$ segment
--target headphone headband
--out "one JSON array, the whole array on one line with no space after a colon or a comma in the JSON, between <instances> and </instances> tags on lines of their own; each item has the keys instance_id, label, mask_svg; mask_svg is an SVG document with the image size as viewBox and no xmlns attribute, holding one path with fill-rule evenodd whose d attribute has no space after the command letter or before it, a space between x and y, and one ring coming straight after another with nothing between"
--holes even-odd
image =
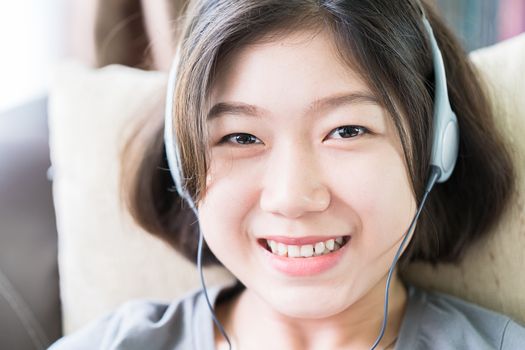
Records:
<instances>
[{"instance_id":1,"label":"headphone headband","mask_svg":"<svg viewBox=\"0 0 525 350\"><path fill-rule=\"evenodd\" d=\"M195 203L194 203L190 193L186 190L184 182L184 175L182 171L182 164L180 154L179 143L173 127L174 103L175 103L174 98L176 86L177 71L180 60L180 55L178 50L174 57L171 67L168 80L165 111L164 139L166 155L170 173L172 177L177 191L180 197L188 203L193 211L197 214Z\"/></svg>"},{"instance_id":2,"label":"headphone headband","mask_svg":"<svg viewBox=\"0 0 525 350\"><path fill-rule=\"evenodd\" d=\"M446 75L442 56L431 27L424 13L422 20L429 37L432 52L435 84L434 93L433 124L433 139L430 165L439 168L439 175L437 182L445 182L453 172L458 155L459 141L459 129L456 114L452 111L448 95Z\"/></svg>"}]
</instances>

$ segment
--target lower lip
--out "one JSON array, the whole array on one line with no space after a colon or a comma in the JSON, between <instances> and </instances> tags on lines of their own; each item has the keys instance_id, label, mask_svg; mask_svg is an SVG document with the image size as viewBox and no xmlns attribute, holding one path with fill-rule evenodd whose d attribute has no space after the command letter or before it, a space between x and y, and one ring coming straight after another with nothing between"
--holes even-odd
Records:
<instances>
[{"instance_id":1,"label":"lower lip","mask_svg":"<svg viewBox=\"0 0 525 350\"><path fill-rule=\"evenodd\" d=\"M290 276L309 276L322 273L334 267L340 261L351 241L351 238L347 243L336 251L325 255L308 257L309 258L291 258L277 255L272 253L258 243L258 246L262 251L265 262L277 270Z\"/></svg>"}]
</instances>

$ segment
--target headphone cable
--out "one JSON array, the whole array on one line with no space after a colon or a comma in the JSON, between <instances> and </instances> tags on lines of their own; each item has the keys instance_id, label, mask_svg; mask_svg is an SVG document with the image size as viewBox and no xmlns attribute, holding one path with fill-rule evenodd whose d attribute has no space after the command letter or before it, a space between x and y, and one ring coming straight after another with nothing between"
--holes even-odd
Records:
<instances>
[{"instance_id":1,"label":"headphone cable","mask_svg":"<svg viewBox=\"0 0 525 350\"><path fill-rule=\"evenodd\" d=\"M202 232L199 227L199 236L198 251L197 262L202 288L207 304L212 316L214 323L216 324L224 338L225 338L228 344L230 350L232 350L231 342L227 334L222 325L215 315L213 308L210 302L205 283L202 268L202 253L203 241L204 241L203 237Z\"/></svg>"},{"instance_id":2,"label":"headphone cable","mask_svg":"<svg viewBox=\"0 0 525 350\"><path fill-rule=\"evenodd\" d=\"M428 195L432 189L440 175L441 171L438 167L431 165L430 168L430 174L421 203L405 235L405 236L398 249L392 263L388 274L385 291L384 312L382 327L378 336L371 348L371 350L375 350L384 335L386 328L388 313L389 289L392 275L402 250L408 240L411 231L412 231L426 201Z\"/></svg>"}]
</instances>

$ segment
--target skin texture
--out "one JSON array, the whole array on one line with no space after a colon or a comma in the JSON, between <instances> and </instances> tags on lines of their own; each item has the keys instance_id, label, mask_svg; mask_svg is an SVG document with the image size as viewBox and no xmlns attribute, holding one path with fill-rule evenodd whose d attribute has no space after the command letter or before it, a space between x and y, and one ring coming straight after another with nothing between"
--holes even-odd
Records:
<instances>
[{"instance_id":1,"label":"skin texture","mask_svg":"<svg viewBox=\"0 0 525 350\"><path fill-rule=\"evenodd\" d=\"M407 172L400 141L391 119L380 105L367 100L347 104L309 109L313 101L331 96L339 96L354 92L371 95L370 90L358 75L338 59L329 32L322 30L297 32L241 48L228 57L227 64L220 65L210 98L211 106L219 102L242 103L257 106L257 116L236 112L223 113L208 121L211 155L206 194L198 206L201 229L210 248L217 257L247 288L242 294L218 307L218 316L238 349L370 349L381 328L387 272L416 209L416 205ZM257 239L269 235L280 235L289 237L351 235L351 240L341 261L328 271L308 276L291 277L265 264ZM379 349L390 343L397 335L406 307L407 292L395 272L391 283L388 327ZM344 138L338 128L348 125L363 126L372 132ZM223 138L231 133L246 133L251 135L249 144L238 144L235 137ZM219 349L226 344L216 328L216 343Z\"/></svg>"}]
</instances>

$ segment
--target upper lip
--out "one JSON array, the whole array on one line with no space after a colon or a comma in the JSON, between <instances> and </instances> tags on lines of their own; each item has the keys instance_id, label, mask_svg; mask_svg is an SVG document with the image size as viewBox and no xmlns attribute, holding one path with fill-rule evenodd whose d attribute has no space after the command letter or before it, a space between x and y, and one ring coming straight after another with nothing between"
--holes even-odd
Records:
<instances>
[{"instance_id":1,"label":"upper lip","mask_svg":"<svg viewBox=\"0 0 525 350\"><path fill-rule=\"evenodd\" d=\"M262 237L259 239L271 240L288 245L304 245L309 244L326 241L331 239L335 239L339 237L349 236L347 235L335 235L331 236L308 236L293 238L295 237L277 236L270 236Z\"/></svg>"}]
</instances>

